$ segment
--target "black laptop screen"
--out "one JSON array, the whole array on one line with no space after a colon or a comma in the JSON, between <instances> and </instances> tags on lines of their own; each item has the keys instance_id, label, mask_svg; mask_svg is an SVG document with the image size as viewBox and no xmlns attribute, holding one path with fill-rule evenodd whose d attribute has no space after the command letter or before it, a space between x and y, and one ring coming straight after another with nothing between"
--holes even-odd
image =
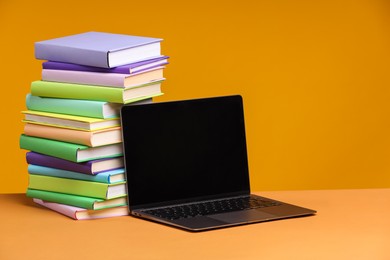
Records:
<instances>
[{"instance_id":1,"label":"black laptop screen","mask_svg":"<svg viewBox=\"0 0 390 260\"><path fill-rule=\"evenodd\" d=\"M179 201L202 197L213 197L222 194L249 194L249 183L244 121L242 99L239 95L223 97L156 103L122 107L121 113L127 182L130 207L136 207L147 204L157 204L168 201Z\"/></svg>"}]
</instances>

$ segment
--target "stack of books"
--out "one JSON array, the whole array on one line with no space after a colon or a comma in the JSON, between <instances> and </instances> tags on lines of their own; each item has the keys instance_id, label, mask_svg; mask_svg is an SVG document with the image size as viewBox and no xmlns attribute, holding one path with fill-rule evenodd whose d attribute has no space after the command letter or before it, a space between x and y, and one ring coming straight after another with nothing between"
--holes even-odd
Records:
<instances>
[{"instance_id":1,"label":"stack of books","mask_svg":"<svg viewBox=\"0 0 390 260\"><path fill-rule=\"evenodd\" d=\"M155 38L95 32L84 33L35 43L35 57L40 60L45 60L42 64L42 80L32 82L30 92L26 98L27 111L21 111L24 115L24 131L20 138L20 148L27 150L26 159L28 164L29 182L26 194L39 204L75 219L88 219L128 215L126 184L124 168L122 137L120 122L120 107L125 104L152 103L152 98L163 94L161 90L161 83L165 80L163 76L164 65L168 64L168 57L161 54L160 39Z\"/></svg>"}]
</instances>

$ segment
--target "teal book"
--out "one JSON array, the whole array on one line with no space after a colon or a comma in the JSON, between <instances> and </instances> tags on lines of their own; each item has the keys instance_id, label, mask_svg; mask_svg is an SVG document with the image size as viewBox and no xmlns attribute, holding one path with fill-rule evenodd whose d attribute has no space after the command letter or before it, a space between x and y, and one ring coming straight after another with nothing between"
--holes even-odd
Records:
<instances>
[{"instance_id":1,"label":"teal book","mask_svg":"<svg viewBox=\"0 0 390 260\"><path fill-rule=\"evenodd\" d=\"M26 105L29 110L39 111L53 113L72 115L97 118L103 119L119 117L119 110L122 104L101 101L83 100L70 99L52 98L46 98L32 95L28 94L26 97Z\"/></svg>"},{"instance_id":2,"label":"teal book","mask_svg":"<svg viewBox=\"0 0 390 260\"><path fill-rule=\"evenodd\" d=\"M105 199L109 199L126 196L127 195L126 188L126 182L121 182L113 184L109 184L89 181L61 178L49 176L40 175L36 175L30 174L28 188L38 190L44 190L54 192L69 194L81 196L97 198L107 200Z\"/></svg>"},{"instance_id":3,"label":"teal book","mask_svg":"<svg viewBox=\"0 0 390 260\"><path fill-rule=\"evenodd\" d=\"M110 184L125 181L124 168L117 169L101 172L95 175L84 174L82 173L70 171L54 168L36 165L30 164L28 166L28 173L30 174L50 176L62 178L75 179L95 182L108 183Z\"/></svg>"},{"instance_id":4,"label":"teal book","mask_svg":"<svg viewBox=\"0 0 390 260\"><path fill-rule=\"evenodd\" d=\"M59 203L93 210L108 208L127 205L127 197L125 196L120 197L107 200L97 198L81 196L48 191L32 189L28 188L26 192L26 196L28 197L40 199L47 201Z\"/></svg>"},{"instance_id":5,"label":"teal book","mask_svg":"<svg viewBox=\"0 0 390 260\"><path fill-rule=\"evenodd\" d=\"M20 137L20 148L31 151L67 160L74 162L84 162L96 159L115 157L123 156L123 147L122 143L108 145L96 147L91 147L83 145L70 143L54 140L35 137L29 136L22 134Z\"/></svg>"},{"instance_id":6,"label":"teal book","mask_svg":"<svg viewBox=\"0 0 390 260\"><path fill-rule=\"evenodd\" d=\"M122 105L122 104L100 101L89 100L71 99L54 98L46 97L34 96L29 93L26 97L26 105L29 110L53 113L70 115L103 119L114 118L119 117L119 111ZM131 100L133 101L129 103L135 105L152 103L152 97L140 97L142 98Z\"/></svg>"}]
</instances>

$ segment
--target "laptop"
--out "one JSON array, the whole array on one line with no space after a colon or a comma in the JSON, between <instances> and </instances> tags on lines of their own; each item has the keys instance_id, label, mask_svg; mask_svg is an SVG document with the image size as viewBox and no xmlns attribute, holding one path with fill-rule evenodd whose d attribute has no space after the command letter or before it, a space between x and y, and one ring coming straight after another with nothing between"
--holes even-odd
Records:
<instances>
[{"instance_id":1,"label":"laptop","mask_svg":"<svg viewBox=\"0 0 390 260\"><path fill-rule=\"evenodd\" d=\"M121 117L126 175L127 179L128 202L130 215L191 231L201 231L240 225L315 214L316 211L251 194L250 187L243 103L241 95L232 95L136 105L126 105L121 108Z\"/></svg>"}]
</instances>

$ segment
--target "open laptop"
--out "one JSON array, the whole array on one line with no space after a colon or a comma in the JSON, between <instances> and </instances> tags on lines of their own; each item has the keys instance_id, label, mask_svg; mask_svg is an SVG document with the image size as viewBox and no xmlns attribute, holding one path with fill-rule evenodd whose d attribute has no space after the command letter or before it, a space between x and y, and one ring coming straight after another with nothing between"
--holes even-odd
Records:
<instances>
[{"instance_id":1,"label":"open laptop","mask_svg":"<svg viewBox=\"0 0 390 260\"><path fill-rule=\"evenodd\" d=\"M121 110L121 116L130 215L170 225L190 231L199 231L238 225L315 214L313 210L250 194L250 189L243 106L242 97L238 95L197 99L123 106Z\"/></svg>"}]
</instances>

